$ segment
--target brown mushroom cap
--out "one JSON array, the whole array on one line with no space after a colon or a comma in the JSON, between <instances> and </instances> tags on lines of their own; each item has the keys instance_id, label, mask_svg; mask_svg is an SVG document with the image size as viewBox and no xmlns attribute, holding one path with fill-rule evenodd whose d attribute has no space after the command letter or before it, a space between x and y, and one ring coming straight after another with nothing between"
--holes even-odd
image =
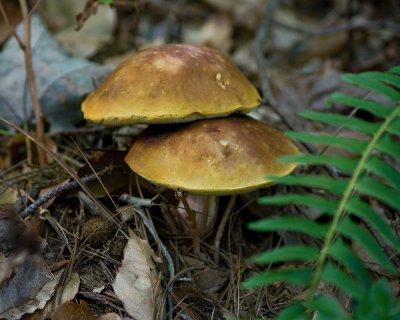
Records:
<instances>
[{"instance_id":1,"label":"brown mushroom cap","mask_svg":"<svg viewBox=\"0 0 400 320\"><path fill-rule=\"evenodd\" d=\"M260 105L260 96L256 89L244 75L222 54L214 49L191 45L175 44L161 46L143 50L129 58L118 66L95 91L88 96L81 106L85 119L95 122L111 125L121 125L137 123L164 123L185 122L199 119L224 116L237 111L248 112Z\"/></svg>"},{"instance_id":2,"label":"brown mushroom cap","mask_svg":"<svg viewBox=\"0 0 400 320\"><path fill-rule=\"evenodd\" d=\"M246 116L230 116L232 117L203 120L187 124L169 125L156 125L150 126L137 137L125 159L127 163L134 172L155 184L166 186L173 189L180 189L196 193L224 195L245 192L272 184L266 176L280 176L289 174L297 165L277 162L279 156L298 154L298 148L282 133L258 121Z\"/></svg>"}]
</instances>

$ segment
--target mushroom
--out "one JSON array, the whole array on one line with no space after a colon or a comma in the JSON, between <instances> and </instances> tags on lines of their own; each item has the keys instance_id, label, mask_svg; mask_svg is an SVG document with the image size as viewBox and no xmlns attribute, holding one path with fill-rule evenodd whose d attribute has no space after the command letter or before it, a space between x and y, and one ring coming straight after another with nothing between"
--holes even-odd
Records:
<instances>
[{"instance_id":1,"label":"mushroom","mask_svg":"<svg viewBox=\"0 0 400 320\"><path fill-rule=\"evenodd\" d=\"M280 163L277 158L287 155L293 155L298 153L298 149L285 135L261 122L247 116L229 116L231 117L202 120L186 124L167 125L154 125L147 128L137 137L124 160L133 171L152 183L173 189L186 191L193 194L208 195L208 201L206 206L212 207L213 212L203 212L203 216L215 217L217 208L216 201L218 195L232 195L251 191L260 188L266 187L272 184L268 176L280 176L287 175L295 169L296 163ZM195 223L193 214L190 209L188 213L193 227ZM195 252L199 250L199 240L194 239Z\"/></svg>"},{"instance_id":2,"label":"mushroom","mask_svg":"<svg viewBox=\"0 0 400 320\"><path fill-rule=\"evenodd\" d=\"M259 106L261 99L259 94L254 86L226 56L216 50L206 47L183 44L171 44L143 50L129 58L118 66L102 83L97 89L86 98L82 105L83 117L90 121L107 125L123 125L139 123L145 124L152 123L167 123L186 122L199 119L225 116L234 112L248 112Z\"/></svg>"}]
</instances>

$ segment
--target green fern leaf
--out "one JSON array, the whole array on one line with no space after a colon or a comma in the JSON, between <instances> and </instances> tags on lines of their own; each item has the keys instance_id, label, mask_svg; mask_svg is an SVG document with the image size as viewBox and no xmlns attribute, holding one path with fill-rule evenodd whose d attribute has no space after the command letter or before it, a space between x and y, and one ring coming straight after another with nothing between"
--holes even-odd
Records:
<instances>
[{"instance_id":1,"label":"green fern leaf","mask_svg":"<svg viewBox=\"0 0 400 320\"><path fill-rule=\"evenodd\" d=\"M344 172L349 173L353 172L357 165L358 161L357 159L353 159L347 158L343 156L335 156L304 154L299 154L294 156L285 156L279 158L279 162L285 163L289 163L293 162L298 163L312 165L322 165L335 167L339 169Z\"/></svg>"},{"instance_id":2,"label":"green fern leaf","mask_svg":"<svg viewBox=\"0 0 400 320\"><path fill-rule=\"evenodd\" d=\"M356 299L360 299L363 294L363 290L359 286L355 280L347 275L347 274L331 263L327 263L323 271L322 275L322 279L326 282L334 285L342 290L349 295Z\"/></svg>"},{"instance_id":3,"label":"green fern leaf","mask_svg":"<svg viewBox=\"0 0 400 320\"><path fill-rule=\"evenodd\" d=\"M279 262L293 260L306 261L310 261L315 260L319 252L319 248L311 246L307 247L303 246L285 246L283 247L277 248L273 250L265 252L256 256L251 259L252 262L256 264L266 264Z\"/></svg>"},{"instance_id":4,"label":"green fern leaf","mask_svg":"<svg viewBox=\"0 0 400 320\"><path fill-rule=\"evenodd\" d=\"M356 184L355 187L358 191L368 195L372 196L390 206L400 211L400 191L390 188L382 184L367 176L362 176Z\"/></svg>"},{"instance_id":5,"label":"green fern leaf","mask_svg":"<svg viewBox=\"0 0 400 320\"><path fill-rule=\"evenodd\" d=\"M364 76L371 78L375 80L379 80L380 81L396 87L399 88L400 88L400 77L397 75L386 72L375 72L371 71L369 72L364 72L363 75Z\"/></svg>"},{"instance_id":6,"label":"green fern leaf","mask_svg":"<svg viewBox=\"0 0 400 320\"><path fill-rule=\"evenodd\" d=\"M389 71L391 73L400 74L400 66L394 66L396 67L392 67Z\"/></svg>"},{"instance_id":7,"label":"green fern leaf","mask_svg":"<svg viewBox=\"0 0 400 320\"><path fill-rule=\"evenodd\" d=\"M320 210L321 212L333 214L335 211L339 202L338 200L325 198L321 196L319 196L312 194L280 194L282 195L277 195L270 197L263 197L259 198L257 202L261 204L277 205L292 204L304 205L306 206L315 208Z\"/></svg>"},{"instance_id":8,"label":"green fern leaf","mask_svg":"<svg viewBox=\"0 0 400 320\"><path fill-rule=\"evenodd\" d=\"M328 145L332 146L339 147L348 151L356 153L361 153L366 147L368 143L367 141L356 139L324 134L317 133L297 132L284 132L288 137L302 142L320 145Z\"/></svg>"},{"instance_id":9,"label":"green fern leaf","mask_svg":"<svg viewBox=\"0 0 400 320\"><path fill-rule=\"evenodd\" d=\"M338 320L350 320L349 315L345 312L340 304L333 298L327 295L323 294L319 294L306 302L307 307L311 310L317 311L317 320L331 320L333 319Z\"/></svg>"},{"instance_id":10,"label":"green fern leaf","mask_svg":"<svg viewBox=\"0 0 400 320\"><path fill-rule=\"evenodd\" d=\"M381 94L394 101L400 101L400 93L396 90L380 81L374 79L373 75L365 73L360 74L348 74L341 77L345 81L364 88Z\"/></svg>"},{"instance_id":11,"label":"green fern leaf","mask_svg":"<svg viewBox=\"0 0 400 320\"><path fill-rule=\"evenodd\" d=\"M311 187L319 188L324 189L333 193L341 194L343 190L347 187L348 181L344 179L334 179L330 177L326 176L318 175L311 175L306 178L299 176L270 177L274 182L287 185L293 185Z\"/></svg>"},{"instance_id":12,"label":"green fern leaf","mask_svg":"<svg viewBox=\"0 0 400 320\"><path fill-rule=\"evenodd\" d=\"M392 123L388 126L387 131L392 134L395 135L400 136L400 118L398 117L395 119L394 119Z\"/></svg>"},{"instance_id":13,"label":"green fern leaf","mask_svg":"<svg viewBox=\"0 0 400 320\"><path fill-rule=\"evenodd\" d=\"M306 286L310 282L312 274L312 268L299 268L297 269L293 269L271 270L254 276L247 280L242 283L242 288L252 288L270 285L278 281L285 281L294 285Z\"/></svg>"},{"instance_id":14,"label":"green fern leaf","mask_svg":"<svg viewBox=\"0 0 400 320\"><path fill-rule=\"evenodd\" d=\"M387 135L384 135L376 145L376 147L378 150L391 156L395 159L400 159L400 149L397 143Z\"/></svg>"},{"instance_id":15,"label":"green fern leaf","mask_svg":"<svg viewBox=\"0 0 400 320\"><path fill-rule=\"evenodd\" d=\"M365 293L364 297L355 303L354 314L356 319L368 320L385 319L392 320L396 320L400 318L400 299L396 304L393 300L390 287L386 279L381 278Z\"/></svg>"},{"instance_id":16,"label":"green fern leaf","mask_svg":"<svg viewBox=\"0 0 400 320\"><path fill-rule=\"evenodd\" d=\"M396 236L388 223L380 216L365 202L358 198L354 198L349 201L347 208L349 212L355 215L362 220L369 226L377 231L386 242L391 246L400 252L400 240Z\"/></svg>"},{"instance_id":17,"label":"green fern leaf","mask_svg":"<svg viewBox=\"0 0 400 320\"><path fill-rule=\"evenodd\" d=\"M387 163L376 156L372 156L366 163L365 168L372 173L382 178L393 187L397 189L398 190L400 190L400 175L399 171L398 171Z\"/></svg>"},{"instance_id":18,"label":"green fern leaf","mask_svg":"<svg viewBox=\"0 0 400 320\"><path fill-rule=\"evenodd\" d=\"M389 107L385 107L380 104L376 102L348 96L341 93L334 93L328 100L328 104L336 103L354 107L368 112L377 117L384 118L388 117L392 111Z\"/></svg>"},{"instance_id":19,"label":"green fern leaf","mask_svg":"<svg viewBox=\"0 0 400 320\"><path fill-rule=\"evenodd\" d=\"M343 266L352 272L355 278L357 278L358 282L363 290L367 290L371 285L371 278L369 273L360 259L348 245L346 245L342 239L338 239L329 249L329 255Z\"/></svg>"},{"instance_id":20,"label":"green fern leaf","mask_svg":"<svg viewBox=\"0 0 400 320\"><path fill-rule=\"evenodd\" d=\"M283 311L276 317L276 320L309 320L309 317L305 315L305 310L304 306L299 303L294 303L288 307Z\"/></svg>"},{"instance_id":21,"label":"green fern leaf","mask_svg":"<svg viewBox=\"0 0 400 320\"><path fill-rule=\"evenodd\" d=\"M338 230L342 235L357 242L360 246L372 256L377 264L381 265L385 270L393 274L393 275L397 274L397 269L384 252L380 246L372 236L363 228L348 219L344 219L344 221L339 225Z\"/></svg>"},{"instance_id":22,"label":"green fern leaf","mask_svg":"<svg viewBox=\"0 0 400 320\"><path fill-rule=\"evenodd\" d=\"M327 225L323 225L310 220L308 220L302 217L290 216L281 216L277 217L269 218L262 219L248 224L249 229L256 231L283 231L287 230L301 232L305 233L317 238L323 238L327 231Z\"/></svg>"},{"instance_id":23,"label":"green fern leaf","mask_svg":"<svg viewBox=\"0 0 400 320\"><path fill-rule=\"evenodd\" d=\"M379 124L371 123L367 121L355 118L334 114L329 113L325 113L315 112L310 111L308 112L302 112L298 114L307 119L321 122L327 124L335 125L337 126L344 127L364 133L369 135L373 135L377 130L379 128Z\"/></svg>"}]
</instances>

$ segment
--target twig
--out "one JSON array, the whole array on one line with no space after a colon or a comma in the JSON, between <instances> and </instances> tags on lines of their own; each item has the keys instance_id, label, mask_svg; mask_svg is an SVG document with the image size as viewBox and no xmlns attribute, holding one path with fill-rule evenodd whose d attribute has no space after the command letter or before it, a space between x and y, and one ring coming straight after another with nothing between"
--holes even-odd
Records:
<instances>
[{"instance_id":1,"label":"twig","mask_svg":"<svg viewBox=\"0 0 400 320\"><path fill-rule=\"evenodd\" d=\"M219 225L215 236L214 247L215 249L213 259L215 264L218 265L219 263L219 259L220 255L219 250L224 230L230 216L231 216L232 212L236 199L236 195L231 195L229 201L222 218Z\"/></svg>"},{"instance_id":2,"label":"twig","mask_svg":"<svg viewBox=\"0 0 400 320\"><path fill-rule=\"evenodd\" d=\"M21 218L25 218L31 215L41 206L47 202L51 199L60 195L64 193L78 188L80 184L76 181L71 181L71 182L61 185L46 193L30 205L20 213ZM104 167L106 168L97 173L92 174L81 178L81 183L87 183L95 180L99 178L99 176L103 175L113 170L115 166Z\"/></svg>"},{"instance_id":3,"label":"twig","mask_svg":"<svg viewBox=\"0 0 400 320\"><path fill-rule=\"evenodd\" d=\"M116 224L119 228L123 229L122 228L121 224L111 215L107 209L102 203L98 201L85 184L81 182L81 180L73 170L59 157L55 153L48 149L45 145L30 134L21 128L11 122L7 120L0 116L0 121L9 126L13 128L25 136L39 147L44 150L44 152L52 158L70 175L86 193L89 197L96 205L100 212L109 220ZM128 236L124 233L123 233L126 237Z\"/></svg>"},{"instance_id":4,"label":"twig","mask_svg":"<svg viewBox=\"0 0 400 320\"><path fill-rule=\"evenodd\" d=\"M26 0L19 0L23 21L24 30L25 38L25 43L22 49L23 49L25 64L29 89L31 97L33 110L34 112L36 124L36 136L39 142L44 143L44 120L36 88L35 77L32 61L31 34L31 21ZM43 149L36 145L38 156L39 164L42 168L47 162L46 155Z\"/></svg>"}]
</instances>

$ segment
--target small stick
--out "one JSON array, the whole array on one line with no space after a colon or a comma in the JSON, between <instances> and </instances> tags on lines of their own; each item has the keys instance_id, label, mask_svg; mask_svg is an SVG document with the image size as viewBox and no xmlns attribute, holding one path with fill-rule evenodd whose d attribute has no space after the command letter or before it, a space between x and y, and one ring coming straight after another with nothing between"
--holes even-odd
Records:
<instances>
[{"instance_id":1,"label":"small stick","mask_svg":"<svg viewBox=\"0 0 400 320\"><path fill-rule=\"evenodd\" d=\"M11 122L0 116L0 122L1 122L13 128L25 136L30 140L43 149L45 153L51 157L72 177L87 194L91 200L95 203L100 212L109 220L119 226L117 227L122 227L120 223L111 215L106 207L102 203L97 200L84 183L81 182L81 180L73 170L56 154L52 151L45 145L29 133L24 130Z\"/></svg>"},{"instance_id":2,"label":"small stick","mask_svg":"<svg viewBox=\"0 0 400 320\"><path fill-rule=\"evenodd\" d=\"M39 142L44 143L44 122L43 115L40 104L37 92L35 81L35 76L32 61L31 36L31 30L30 25L31 21L26 0L19 0L23 21L24 30L25 38L25 43L22 49L24 54L25 66L26 70L29 89L32 101L32 105L35 117L36 123L36 136ZM45 152L37 144L36 146L40 168L47 164L47 160Z\"/></svg>"},{"instance_id":3,"label":"small stick","mask_svg":"<svg viewBox=\"0 0 400 320\"><path fill-rule=\"evenodd\" d=\"M215 264L218 265L219 263L219 250L224 230L233 209L236 199L236 195L231 195L228 203L221 220L217 230L214 243L214 247L215 249L213 259Z\"/></svg>"},{"instance_id":4,"label":"small stick","mask_svg":"<svg viewBox=\"0 0 400 320\"><path fill-rule=\"evenodd\" d=\"M20 217L25 218L33 214L39 207L47 202L51 199L64 193L78 188L80 184L76 181L71 181L71 182L64 184L53 189L46 193L30 205L20 213ZM96 180L100 176L111 171L115 166L109 166L100 171L101 172L91 174L80 179L82 183L87 183Z\"/></svg>"},{"instance_id":5,"label":"small stick","mask_svg":"<svg viewBox=\"0 0 400 320\"><path fill-rule=\"evenodd\" d=\"M177 190L176 194L179 200L181 201L188 216L191 228L193 245L194 247L194 252L197 257L199 256L200 252L200 238L197 224L196 219L196 214L190 207L186 199L186 198L181 190Z\"/></svg>"}]
</instances>

